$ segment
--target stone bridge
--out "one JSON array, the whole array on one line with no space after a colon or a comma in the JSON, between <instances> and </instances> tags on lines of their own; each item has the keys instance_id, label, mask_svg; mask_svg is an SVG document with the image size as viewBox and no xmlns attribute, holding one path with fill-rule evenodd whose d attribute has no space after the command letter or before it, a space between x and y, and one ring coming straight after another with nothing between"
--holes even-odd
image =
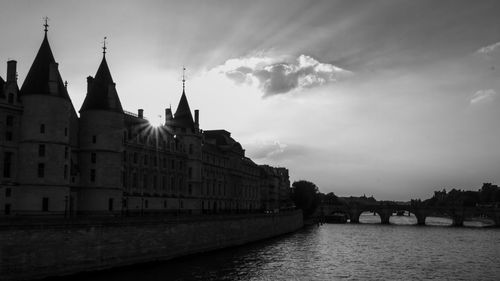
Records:
<instances>
[{"instance_id":1,"label":"stone bridge","mask_svg":"<svg viewBox=\"0 0 500 281\"><path fill-rule=\"evenodd\" d=\"M421 204L404 204L384 201L380 202L367 204L368 203L351 202L345 205L324 205L320 206L322 215L327 216L336 213L344 213L349 218L351 223L359 223L359 217L364 212L372 212L379 215L382 224L389 224L389 220L392 215L399 211L406 211L415 215L418 225L425 225L426 218L430 216L446 216L452 218L452 226L463 226L464 220L468 218L481 217L492 219L496 227L500 226L500 208L490 207L477 207L455 206L444 206L440 207L430 206L425 206Z\"/></svg>"}]
</instances>

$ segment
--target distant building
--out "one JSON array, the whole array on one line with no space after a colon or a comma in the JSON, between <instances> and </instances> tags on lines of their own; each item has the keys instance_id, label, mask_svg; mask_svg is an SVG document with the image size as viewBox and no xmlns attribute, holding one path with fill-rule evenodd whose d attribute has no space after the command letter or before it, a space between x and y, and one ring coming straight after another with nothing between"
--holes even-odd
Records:
<instances>
[{"instance_id":1,"label":"distant building","mask_svg":"<svg viewBox=\"0 0 500 281\"><path fill-rule=\"evenodd\" d=\"M258 165L246 156L243 147L225 130L210 130L204 131L199 128L199 111L195 109L193 117L184 89L175 113L169 108L165 109L165 124L154 128L145 117L143 110L139 109L137 114L124 111L105 57L105 52L95 76L87 78L87 94L78 115L72 103L51 50L46 32L41 46L21 88L17 84L16 61L8 60L6 81L0 77L0 203L4 210L0 214L4 216L39 215L57 215L61 216L86 215L182 212L187 213L249 212L279 209L289 203L288 195L290 184L287 169Z\"/></svg>"}]
</instances>

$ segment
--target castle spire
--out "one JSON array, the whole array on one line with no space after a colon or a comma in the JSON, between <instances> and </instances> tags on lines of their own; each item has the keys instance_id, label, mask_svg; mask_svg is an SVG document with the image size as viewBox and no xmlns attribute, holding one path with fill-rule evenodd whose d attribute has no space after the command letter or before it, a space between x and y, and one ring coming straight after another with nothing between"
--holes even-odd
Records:
<instances>
[{"instance_id":1,"label":"castle spire","mask_svg":"<svg viewBox=\"0 0 500 281\"><path fill-rule=\"evenodd\" d=\"M177 107L176 111L174 115L174 121L175 125L182 127L190 127L194 126L194 122L193 119L187 99L185 92L185 84L186 80L185 73L186 69L187 68L183 67L182 84L183 89L182 93L181 98Z\"/></svg>"},{"instance_id":2,"label":"castle spire","mask_svg":"<svg viewBox=\"0 0 500 281\"><path fill-rule=\"evenodd\" d=\"M103 52L103 57L105 57L107 47L106 46L106 41L107 37L105 35L103 42L103 48L102 46Z\"/></svg>"},{"instance_id":3,"label":"castle spire","mask_svg":"<svg viewBox=\"0 0 500 281\"><path fill-rule=\"evenodd\" d=\"M185 72L186 68L184 66L183 68L183 73L182 80L183 86L182 84L183 90L183 94L185 91L185 80L186 82L185 77Z\"/></svg>"},{"instance_id":4,"label":"castle spire","mask_svg":"<svg viewBox=\"0 0 500 281\"><path fill-rule=\"evenodd\" d=\"M44 29L45 33L42 43L23 83L20 93L22 95L55 95L69 100L69 96L65 87L58 69L58 65L55 60L49 44L47 36L48 26L48 17L45 17Z\"/></svg>"},{"instance_id":5,"label":"castle spire","mask_svg":"<svg viewBox=\"0 0 500 281\"><path fill-rule=\"evenodd\" d=\"M49 24L48 26L48 22L49 18L47 16L43 18L45 23L44 23L43 27L44 25L44 29L45 35L47 35Z\"/></svg>"},{"instance_id":6,"label":"castle spire","mask_svg":"<svg viewBox=\"0 0 500 281\"><path fill-rule=\"evenodd\" d=\"M103 110L123 113L123 111L120 100L105 57L103 56L101 63L94 78L89 77L88 82L88 91L84 101L80 110L80 112L91 110ZM104 46L102 50L105 50Z\"/></svg>"}]
</instances>

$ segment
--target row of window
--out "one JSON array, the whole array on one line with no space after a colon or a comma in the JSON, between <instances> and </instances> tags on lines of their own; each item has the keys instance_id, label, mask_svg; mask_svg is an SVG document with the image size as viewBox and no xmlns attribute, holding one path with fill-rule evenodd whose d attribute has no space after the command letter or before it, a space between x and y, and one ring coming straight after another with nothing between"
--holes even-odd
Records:
<instances>
[{"instance_id":1,"label":"row of window","mask_svg":"<svg viewBox=\"0 0 500 281\"><path fill-rule=\"evenodd\" d=\"M48 212L49 210L49 198L47 197L43 197L42 200L42 204L41 211L44 212ZM108 201L108 211L113 211L114 209L114 198L109 198ZM6 215L10 215L11 211L11 204L5 204L4 210L4 214Z\"/></svg>"},{"instance_id":2,"label":"row of window","mask_svg":"<svg viewBox=\"0 0 500 281\"><path fill-rule=\"evenodd\" d=\"M45 157L46 155L46 145L44 144L39 144L38 149L38 156L41 157ZM69 155L69 148L67 147L65 147L64 152L64 159L68 159Z\"/></svg>"},{"instance_id":3,"label":"row of window","mask_svg":"<svg viewBox=\"0 0 500 281\"><path fill-rule=\"evenodd\" d=\"M5 120L6 127L5 138L7 141L11 141L13 133L12 132L14 121L14 116L10 115L7 115L6 118L6 122ZM40 124L39 130L40 134L45 134L46 130L45 124ZM64 128L64 136L67 136L68 134L68 128Z\"/></svg>"},{"instance_id":4,"label":"row of window","mask_svg":"<svg viewBox=\"0 0 500 281\"><path fill-rule=\"evenodd\" d=\"M142 202L142 204L144 209L148 209L149 207L149 201L146 199L145 198ZM181 199L179 202L179 207L182 209L184 206L183 202ZM167 205L167 200L164 200L163 203L163 208L165 208L166 210L168 203ZM127 202L125 199L124 203L124 207L127 208Z\"/></svg>"},{"instance_id":5,"label":"row of window","mask_svg":"<svg viewBox=\"0 0 500 281\"><path fill-rule=\"evenodd\" d=\"M165 176L161 176L161 182L159 182L160 177L156 175L151 176L144 174L142 177L143 183L141 188L148 189L150 186L153 190L157 190L159 186L159 183L161 183L161 189L165 191L169 190L173 191L177 191L178 186L180 191L184 185L184 181L181 177L176 180L176 178L172 176L170 177ZM132 188L138 188L139 175L135 172L131 174L132 180ZM123 185L126 189L128 186L128 177L126 172L123 172L122 177ZM188 184L188 193L191 194L192 190L191 184ZM169 183L167 178L170 178L170 183Z\"/></svg>"},{"instance_id":6,"label":"row of window","mask_svg":"<svg viewBox=\"0 0 500 281\"><path fill-rule=\"evenodd\" d=\"M150 155L146 154L142 156L142 162L144 166L149 166L149 163L152 163L152 166L157 167L159 162L161 163L161 168L167 169L167 158L165 157L160 157L160 161L158 161L158 157L155 155ZM123 159L124 163L127 163L128 159L128 155L130 154L133 164L138 164L139 160L139 153L136 152L130 153L124 150L123 155ZM175 159L171 159L170 164L170 168L175 170L176 166L179 170L182 170L184 166L184 162L180 160L177 161ZM176 161L177 162L179 163L176 165Z\"/></svg>"},{"instance_id":7,"label":"row of window","mask_svg":"<svg viewBox=\"0 0 500 281\"><path fill-rule=\"evenodd\" d=\"M45 167L46 169L45 163L38 163L38 165L37 174L38 178L45 178ZM68 165L64 165L63 172L63 178L66 179L68 178Z\"/></svg>"},{"instance_id":8,"label":"row of window","mask_svg":"<svg viewBox=\"0 0 500 281\"><path fill-rule=\"evenodd\" d=\"M39 130L40 134L45 134L46 130L46 128L45 124L41 123L43 124L40 124ZM65 137L68 136L68 129L66 126L64 129L64 135Z\"/></svg>"}]
</instances>

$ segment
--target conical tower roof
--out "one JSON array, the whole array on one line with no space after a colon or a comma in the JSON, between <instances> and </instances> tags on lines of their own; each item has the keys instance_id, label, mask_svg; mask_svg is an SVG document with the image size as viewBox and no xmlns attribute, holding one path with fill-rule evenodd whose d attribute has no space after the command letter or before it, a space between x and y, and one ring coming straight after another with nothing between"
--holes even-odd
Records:
<instances>
[{"instance_id":1,"label":"conical tower roof","mask_svg":"<svg viewBox=\"0 0 500 281\"><path fill-rule=\"evenodd\" d=\"M80 112L88 110L103 110L114 111L118 112L123 113L123 111L121 103L115 88L115 84L112 78L105 56L104 56L98 69L94 79L91 83L89 90L81 108Z\"/></svg>"},{"instance_id":2,"label":"conical tower roof","mask_svg":"<svg viewBox=\"0 0 500 281\"><path fill-rule=\"evenodd\" d=\"M70 99L59 72L57 69L55 83L55 87L49 87L50 77L50 66L56 63L48 41L47 34L45 34L43 41L32 65L21 88L21 96L37 94L48 95L55 95L69 100Z\"/></svg>"},{"instance_id":3,"label":"conical tower roof","mask_svg":"<svg viewBox=\"0 0 500 281\"><path fill-rule=\"evenodd\" d=\"M184 90L183 89L182 95L175 113L174 116L174 124L178 126L186 127L190 127L194 126L194 123L190 108L187 99L186 95Z\"/></svg>"}]
</instances>

